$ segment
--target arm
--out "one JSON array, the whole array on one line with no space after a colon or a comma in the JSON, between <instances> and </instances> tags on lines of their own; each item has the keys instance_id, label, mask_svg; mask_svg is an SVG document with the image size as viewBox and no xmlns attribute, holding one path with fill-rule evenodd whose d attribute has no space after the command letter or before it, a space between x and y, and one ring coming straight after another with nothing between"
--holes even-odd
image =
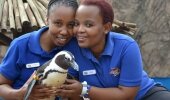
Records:
<instances>
[{"instance_id":1,"label":"arm","mask_svg":"<svg viewBox=\"0 0 170 100\"><path fill-rule=\"evenodd\" d=\"M0 96L1 96L6 100L10 99L15 100L19 99L20 97L17 92L19 92L18 90L14 89L11 87L13 83L12 79L13 81L18 75L17 70L16 63L19 57L18 54L19 56L18 44L17 46L15 41L13 41L7 51L6 54L3 59L0 65ZM21 94L22 96L22 91Z\"/></svg>"},{"instance_id":2,"label":"arm","mask_svg":"<svg viewBox=\"0 0 170 100\"><path fill-rule=\"evenodd\" d=\"M103 88L91 87L90 91L89 92L89 98L93 100L134 100L137 93L137 91L139 87L128 87L120 86L117 88Z\"/></svg>"},{"instance_id":3,"label":"arm","mask_svg":"<svg viewBox=\"0 0 170 100\"><path fill-rule=\"evenodd\" d=\"M89 98L92 100L134 100L135 97L139 88L140 87L127 87L121 86L114 88L115 87L111 88L100 88L92 86L88 93ZM82 84L79 82L75 80L73 80L67 79L66 81L70 84L66 85L66 84L61 87L64 89L59 91L60 96L71 97L76 97L79 99L70 99L73 100L80 100L80 96L82 89Z\"/></svg>"},{"instance_id":4,"label":"arm","mask_svg":"<svg viewBox=\"0 0 170 100\"><path fill-rule=\"evenodd\" d=\"M0 75L0 96L4 98L2 99L9 100L23 100L25 94L29 83L31 82L32 78L32 76L28 79L26 83L19 89L15 89L11 87L12 83L13 82L7 79L2 75ZM49 98L52 95L54 95L54 92L52 88L50 87L45 86L41 85L35 85L29 97L32 100L36 100L45 98Z\"/></svg>"},{"instance_id":5,"label":"arm","mask_svg":"<svg viewBox=\"0 0 170 100\"><path fill-rule=\"evenodd\" d=\"M17 91L19 90L14 89L11 87L12 81L9 80L4 77L5 76L0 75L0 95L6 100L21 100L21 95L22 97L23 93L22 91Z\"/></svg>"}]
</instances>

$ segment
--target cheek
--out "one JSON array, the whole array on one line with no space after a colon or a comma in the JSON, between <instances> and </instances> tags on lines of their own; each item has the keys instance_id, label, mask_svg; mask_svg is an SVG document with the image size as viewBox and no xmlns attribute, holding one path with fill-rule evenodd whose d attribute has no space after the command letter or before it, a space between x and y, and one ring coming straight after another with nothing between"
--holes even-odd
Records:
<instances>
[{"instance_id":1,"label":"cheek","mask_svg":"<svg viewBox=\"0 0 170 100\"><path fill-rule=\"evenodd\" d=\"M89 32L88 36L89 34L89 39L92 41L100 41L100 39L102 39L105 34L104 34L102 29L98 28L94 28L94 29L89 30L88 34Z\"/></svg>"},{"instance_id":2,"label":"cheek","mask_svg":"<svg viewBox=\"0 0 170 100\"><path fill-rule=\"evenodd\" d=\"M99 32L95 32L94 34L89 35L88 42L89 46L94 46L99 43L105 38L105 34L103 33L100 32L102 31L97 31Z\"/></svg>"},{"instance_id":3,"label":"cheek","mask_svg":"<svg viewBox=\"0 0 170 100\"><path fill-rule=\"evenodd\" d=\"M54 30L50 30L50 34L52 38L55 38L58 34L58 32Z\"/></svg>"},{"instance_id":4,"label":"cheek","mask_svg":"<svg viewBox=\"0 0 170 100\"><path fill-rule=\"evenodd\" d=\"M73 34L76 35L78 29L79 28L75 27L73 29Z\"/></svg>"},{"instance_id":5,"label":"cheek","mask_svg":"<svg viewBox=\"0 0 170 100\"><path fill-rule=\"evenodd\" d=\"M49 25L49 30L51 35L52 35L58 34L58 30L59 32L58 28L57 28L53 25Z\"/></svg>"},{"instance_id":6,"label":"cheek","mask_svg":"<svg viewBox=\"0 0 170 100\"><path fill-rule=\"evenodd\" d=\"M73 29L69 29L68 31L68 35L73 36L74 34L74 30Z\"/></svg>"}]
</instances>

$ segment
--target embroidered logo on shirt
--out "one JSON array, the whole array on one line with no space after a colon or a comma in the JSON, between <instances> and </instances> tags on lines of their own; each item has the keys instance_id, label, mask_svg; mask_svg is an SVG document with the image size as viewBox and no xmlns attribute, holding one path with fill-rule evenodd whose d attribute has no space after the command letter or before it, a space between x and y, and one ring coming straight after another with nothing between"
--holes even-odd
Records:
<instances>
[{"instance_id":1,"label":"embroidered logo on shirt","mask_svg":"<svg viewBox=\"0 0 170 100\"><path fill-rule=\"evenodd\" d=\"M34 63L32 63L26 64L26 68L30 68L39 67L40 65L40 63L38 62Z\"/></svg>"},{"instance_id":2,"label":"embroidered logo on shirt","mask_svg":"<svg viewBox=\"0 0 170 100\"><path fill-rule=\"evenodd\" d=\"M83 71L83 75L85 76L86 75L92 75L96 74L96 70L92 69L94 70L87 70Z\"/></svg>"},{"instance_id":3,"label":"embroidered logo on shirt","mask_svg":"<svg viewBox=\"0 0 170 100\"><path fill-rule=\"evenodd\" d=\"M116 76L118 76L120 73L120 69L118 68L111 68L110 74Z\"/></svg>"}]
</instances>

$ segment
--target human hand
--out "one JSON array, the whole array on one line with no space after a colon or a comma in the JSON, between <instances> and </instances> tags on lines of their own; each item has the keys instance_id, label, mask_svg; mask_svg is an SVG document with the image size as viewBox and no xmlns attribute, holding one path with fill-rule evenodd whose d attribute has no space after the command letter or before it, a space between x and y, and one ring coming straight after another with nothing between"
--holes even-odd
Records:
<instances>
[{"instance_id":1,"label":"human hand","mask_svg":"<svg viewBox=\"0 0 170 100\"><path fill-rule=\"evenodd\" d=\"M30 93L29 99L33 100L37 100L46 98L50 98L50 96L55 96L56 91L55 93L56 90L57 89L50 86L42 85L35 85L33 89L32 90L31 95Z\"/></svg>"},{"instance_id":2,"label":"human hand","mask_svg":"<svg viewBox=\"0 0 170 100\"><path fill-rule=\"evenodd\" d=\"M32 90L30 96L29 94L29 99L34 100L43 99L41 98L45 99L43 98L48 98L53 95L55 95L55 89L52 87L47 86L43 85L34 85L33 89ZM28 88L29 83L33 80L33 76L35 75L35 72L34 72L23 86L19 89L18 89L16 93L17 93L18 100L23 100L23 99Z\"/></svg>"},{"instance_id":3,"label":"human hand","mask_svg":"<svg viewBox=\"0 0 170 100\"><path fill-rule=\"evenodd\" d=\"M64 84L59 88L56 90L56 95L64 98L81 97L80 96L82 89L83 86L82 85L79 81L70 79L66 79L66 84Z\"/></svg>"}]
</instances>

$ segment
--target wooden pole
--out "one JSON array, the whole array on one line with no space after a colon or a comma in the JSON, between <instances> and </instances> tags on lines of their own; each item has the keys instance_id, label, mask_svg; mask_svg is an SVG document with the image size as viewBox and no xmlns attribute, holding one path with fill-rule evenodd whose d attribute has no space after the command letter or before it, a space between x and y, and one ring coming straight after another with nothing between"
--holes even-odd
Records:
<instances>
[{"instance_id":1,"label":"wooden pole","mask_svg":"<svg viewBox=\"0 0 170 100\"><path fill-rule=\"evenodd\" d=\"M33 12L38 23L40 27L46 26L45 25L45 23L44 23L38 10L32 0L27 0L27 1Z\"/></svg>"},{"instance_id":2,"label":"wooden pole","mask_svg":"<svg viewBox=\"0 0 170 100\"><path fill-rule=\"evenodd\" d=\"M13 7L12 0L8 0L9 8L9 18L10 28L12 32L15 30L15 26L14 15L14 11Z\"/></svg>"},{"instance_id":3,"label":"wooden pole","mask_svg":"<svg viewBox=\"0 0 170 100\"><path fill-rule=\"evenodd\" d=\"M31 10L30 5L29 7L28 3L24 3L24 6L29 19L30 19L31 25L33 29L34 30L38 29L37 22L32 11Z\"/></svg>"},{"instance_id":4,"label":"wooden pole","mask_svg":"<svg viewBox=\"0 0 170 100\"><path fill-rule=\"evenodd\" d=\"M46 19L46 15L45 11L42 10L44 9L40 9L42 8L38 5L37 0L32 0L35 5L37 8L40 14L42 19L43 19L43 20L45 24Z\"/></svg>"},{"instance_id":5,"label":"wooden pole","mask_svg":"<svg viewBox=\"0 0 170 100\"><path fill-rule=\"evenodd\" d=\"M114 23L120 26L124 25L132 28L136 28L137 25L135 23L131 23L125 22L118 20L115 19L113 23Z\"/></svg>"},{"instance_id":6,"label":"wooden pole","mask_svg":"<svg viewBox=\"0 0 170 100\"><path fill-rule=\"evenodd\" d=\"M20 19L18 6L17 1L18 0L12 0L13 2L14 11L15 19L16 29L18 32L22 32L22 28Z\"/></svg>"},{"instance_id":7,"label":"wooden pole","mask_svg":"<svg viewBox=\"0 0 170 100\"><path fill-rule=\"evenodd\" d=\"M3 9L5 1L6 0L0 0L0 23L1 25L2 17Z\"/></svg>"},{"instance_id":8,"label":"wooden pole","mask_svg":"<svg viewBox=\"0 0 170 100\"><path fill-rule=\"evenodd\" d=\"M48 5L49 1L47 0L37 0L40 2L47 8L48 8Z\"/></svg>"},{"instance_id":9,"label":"wooden pole","mask_svg":"<svg viewBox=\"0 0 170 100\"><path fill-rule=\"evenodd\" d=\"M40 2L36 0L39 7L43 10L46 15L47 13L47 8L44 7Z\"/></svg>"},{"instance_id":10,"label":"wooden pole","mask_svg":"<svg viewBox=\"0 0 170 100\"><path fill-rule=\"evenodd\" d=\"M118 24L113 23L112 26L113 30L112 28L112 31L126 34L134 35L136 33L137 29L138 28L133 28L121 25L120 27Z\"/></svg>"},{"instance_id":11,"label":"wooden pole","mask_svg":"<svg viewBox=\"0 0 170 100\"><path fill-rule=\"evenodd\" d=\"M26 13L24 8L23 1L21 0L17 0L18 2L19 12L21 21L23 28L25 26L29 26L30 24L29 20Z\"/></svg>"},{"instance_id":12,"label":"wooden pole","mask_svg":"<svg viewBox=\"0 0 170 100\"><path fill-rule=\"evenodd\" d=\"M8 13L8 5L7 1L5 1L3 9L2 17L1 28L2 33L7 32L7 27Z\"/></svg>"},{"instance_id":13,"label":"wooden pole","mask_svg":"<svg viewBox=\"0 0 170 100\"><path fill-rule=\"evenodd\" d=\"M9 47L5 45L1 45L0 57L4 57L8 48Z\"/></svg>"}]
</instances>

